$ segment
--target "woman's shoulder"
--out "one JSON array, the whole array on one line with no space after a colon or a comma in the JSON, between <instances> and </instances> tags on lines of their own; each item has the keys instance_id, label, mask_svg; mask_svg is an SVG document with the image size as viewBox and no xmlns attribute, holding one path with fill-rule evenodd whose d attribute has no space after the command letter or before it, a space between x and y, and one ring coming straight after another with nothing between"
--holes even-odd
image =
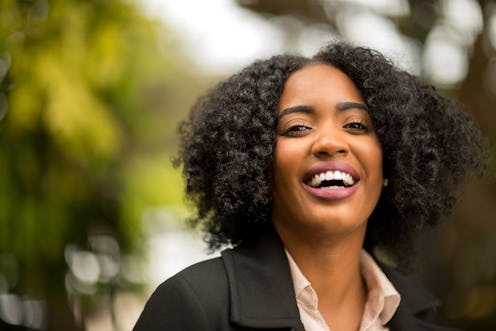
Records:
<instances>
[{"instance_id":1,"label":"woman's shoulder","mask_svg":"<svg viewBox=\"0 0 496 331\"><path fill-rule=\"evenodd\" d=\"M389 324L392 329L401 329L404 325L416 326L419 330L440 331L460 331L447 327L441 326L436 323L438 310L441 305L440 300L428 290L419 282L412 278L407 276L393 268L387 266L381 263L379 263L382 270L400 294L401 298L400 305Z\"/></svg>"},{"instance_id":2,"label":"woman's shoulder","mask_svg":"<svg viewBox=\"0 0 496 331\"><path fill-rule=\"evenodd\" d=\"M154 293L154 295L164 292L168 292L174 289L182 289L185 291L192 291L195 295L208 297L210 293L214 292L218 294L220 290L224 288L227 290L227 278L223 262L221 256L196 263L184 269L168 279L158 286Z\"/></svg>"},{"instance_id":3,"label":"woman's shoulder","mask_svg":"<svg viewBox=\"0 0 496 331\"><path fill-rule=\"evenodd\" d=\"M403 301L414 314L422 310L436 310L440 305L439 299L434 295L419 282L412 278L407 276L393 268L385 265L381 263L380 266L384 273L401 295Z\"/></svg>"},{"instance_id":4,"label":"woman's shoulder","mask_svg":"<svg viewBox=\"0 0 496 331\"><path fill-rule=\"evenodd\" d=\"M162 283L157 287L147 302L142 313L135 326L134 331L148 330L146 331L161 330L164 326L169 330L202 330L213 329L212 324L227 323L229 314L228 308L228 291L227 278L221 258L214 258L209 260L203 261L186 268Z\"/></svg>"}]
</instances>

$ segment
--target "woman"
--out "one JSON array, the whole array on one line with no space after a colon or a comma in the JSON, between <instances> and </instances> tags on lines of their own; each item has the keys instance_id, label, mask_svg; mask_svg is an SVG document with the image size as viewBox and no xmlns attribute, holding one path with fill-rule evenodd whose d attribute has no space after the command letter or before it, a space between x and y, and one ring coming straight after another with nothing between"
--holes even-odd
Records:
<instances>
[{"instance_id":1,"label":"woman","mask_svg":"<svg viewBox=\"0 0 496 331\"><path fill-rule=\"evenodd\" d=\"M203 225L211 249L232 244L233 249L224 250L221 257L197 264L183 271L160 285L148 302L134 330L346 330L448 330L431 324L438 301L419 286L377 260L377 252L402 266L410 259L412 236L416 230L439 223L440 217L451 212L460 185L471 172L480 170L482 150L480 134L470 117L456 108L456 104L416 78L396 68L378 52L339 43L328 45L312 58L284 55L257 62L220 84L199 100L179 129L182 139L179 162L183 164L187 192L197 206L198 214L194 221Z\"/></svg>"}]
</instances>

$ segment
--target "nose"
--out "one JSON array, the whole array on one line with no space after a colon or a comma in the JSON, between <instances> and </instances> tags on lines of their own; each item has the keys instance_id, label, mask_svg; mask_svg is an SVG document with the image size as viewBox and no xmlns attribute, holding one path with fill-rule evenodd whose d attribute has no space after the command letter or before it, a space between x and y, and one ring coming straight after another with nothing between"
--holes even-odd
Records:
<instances>
[{"instance_id":1,"label":"nose","mask_svg":"<svg viewBox=\"0 0 496 331\"><path fill-rule=\"evenodd\" d=\"M313 155L319 158L324 158L333 156L338 155L346 155L349 151L349 147L348 143L346 139L346 133L336 128L327 128L322 130L322 132L318 133L312 145L311 150Z\"/></svg>"}]
</instances>

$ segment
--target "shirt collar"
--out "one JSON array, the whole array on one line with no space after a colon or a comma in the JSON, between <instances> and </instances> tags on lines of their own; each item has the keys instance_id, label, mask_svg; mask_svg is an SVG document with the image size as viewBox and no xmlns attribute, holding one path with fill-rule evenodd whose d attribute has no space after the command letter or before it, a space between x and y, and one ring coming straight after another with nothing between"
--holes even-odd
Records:
<instances>
[{"instance_id":1,"label":"shirt collar","mask_svg":"<svg viewBox=\"0 0 496 331\"><path fill-rule=\"evenodd\" d=\"M298 303L300 303L306 306L312 310L318 310L318 300L317 295L313 288L312 288L311 284L303 274L287 250L285 249L286 256L287 256L294 287L295 295Z\"/></svg>"},{"instance_id":2,"label":"shirt collar","mask_svg":"<svg viewBox=\"0 0 496 331\"><path fill-rule=\"evenodd\" d=\"M372 315L379 317L383 325L385 325L392 318L398 307L401 299L399 293L374 260L365 250L362 250L360 258L360 264L361 272L367 286L368 290L367 307Z\"/></svg>"},{"instance_id":3,"label":"shirt collar","mask_svg":"<svg viewBox=\"0 0 496 331\"><path fill-rule=\"evenodd\" d=\"M391 319L399 305L400 301L400 295L393 285L386 276L371 256L363 249L360 256L360 269L368 290L368 293L365 314L369 314L368 318L374 319L379 317L383 326ZM293 282L295 294L298 302L313 310L318 310L318 298L316 293L311 284L301 271L287 250L285 248L285 252L287 256Z\"/></svg>"}]
</instances>

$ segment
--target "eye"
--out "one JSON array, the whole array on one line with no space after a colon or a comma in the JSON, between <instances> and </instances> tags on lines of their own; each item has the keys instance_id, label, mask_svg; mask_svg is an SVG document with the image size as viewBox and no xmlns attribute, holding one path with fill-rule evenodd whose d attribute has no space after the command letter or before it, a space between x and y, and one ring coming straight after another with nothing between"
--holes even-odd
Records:
<instances>
[{"instance_id":1,"label":"eye","mask_svg":"<svg viewBox=\"0 0 496 331\"><path fill-rule=\"evenodd\" d=\"M363 123L360 121L354 121L347 123L342 127L348 129L349 129L354 132L368 132L369 130L369 126L364 123Z\"/></svg>"},{"instance_id":2,"label":"eye","mask_svg":"<svg viewBox=\"0 0 496 331\"><path fill-rule=\"evenodd\" d=\"M292 125L285 129L284 131L280 134L284 136L295 137L304 135L307 131L311 130L312 128L308 126L299 124L295 124L297 125Z\"/></svg>"}]
</instances>

